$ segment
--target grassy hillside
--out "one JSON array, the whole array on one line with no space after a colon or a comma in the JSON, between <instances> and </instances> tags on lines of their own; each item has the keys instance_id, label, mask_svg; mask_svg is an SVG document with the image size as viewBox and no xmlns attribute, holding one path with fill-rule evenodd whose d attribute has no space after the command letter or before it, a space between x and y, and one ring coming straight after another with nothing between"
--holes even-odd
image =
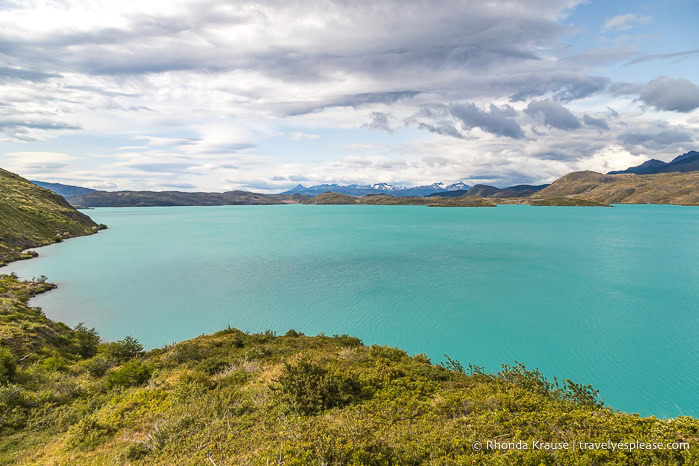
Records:
<instances>
[{"instance_id":1,"label":"grassy hillside","mask_svg":"<svg viewBox=\"0 0 699 466\"><path fill-rule=\"evenodd\" d=\"M557 180L553 184L533 195L529 199L544 199L570 197L606 204L617 203L640 204L684 204L699 205L699 172L651 174L645 175L628 174L606 175L589 171L582 171L569 174Z\"/></svg>"},{"instance_id":2,"label":"grassy hillside","mask_svg":"<svg viewBox=\"0 0 699 466\"><path fill-rule=\"evenodd\" d=\"M89 217L77 211L62 197L46 189L37 186L31 182L10 172L0 169L0 266L4 263L24 257L21 253L23 249L45 245L67 238L94 233L99 227Z\"/></svg>"},{"instance_id":3,"label":"grassy hillside","mask_svg":"<svg viewBox=\"0 0 699 466\"><path fill-rule=\"evenodd\" d=\"M28 297L50 285L22 282L7 274L0 281L3 336L11 332L13 343L0 339L0 456L0 464L260 464L304 465L309 464L695 464L699 461L699 421L689 417L661 420L622 413L603 407L592 387L550 380L517 364L503 367L498 374L487 374L480 368L450 360L444 365L435 365L424 355L411 356L396 348L365 345L350 336L305 336L292 330L285 335L247 334L232 328L145 353L135 340L128 338L114 343L100 343L96 332L80 326L74 330L51 322L26 304ZM689 442L689 448L678 450L486 450L487 440L503 442ZM481 442L482 450L473 449L474 442ZM35 331L38 325L55 330Z\"/></svg>"}]
</instances>

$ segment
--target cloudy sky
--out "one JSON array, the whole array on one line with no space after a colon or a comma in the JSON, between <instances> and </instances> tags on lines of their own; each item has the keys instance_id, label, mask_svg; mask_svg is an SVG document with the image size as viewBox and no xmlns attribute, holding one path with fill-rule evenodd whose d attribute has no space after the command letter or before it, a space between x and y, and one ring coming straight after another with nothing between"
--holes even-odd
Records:
<instances>
[{"instance_id":1,"label":"cloudy sky","mask_svg":"<svg viewBox=\"0 0 699 466\"><path fill-rule=\"evenodd\" d=\"M229 2L176 0L122 1L0 0L0 166L29 178L109 189L253 190L274 193L299 184L388 182L407 185L462 181L497 185L548 182L573 170L609 171L638 164L651 157L666 160L699 146L699 42L696 37L699 2L675 0L606 1L548 0L513 1L269 0Z\"/></svg>"}]
</instances>

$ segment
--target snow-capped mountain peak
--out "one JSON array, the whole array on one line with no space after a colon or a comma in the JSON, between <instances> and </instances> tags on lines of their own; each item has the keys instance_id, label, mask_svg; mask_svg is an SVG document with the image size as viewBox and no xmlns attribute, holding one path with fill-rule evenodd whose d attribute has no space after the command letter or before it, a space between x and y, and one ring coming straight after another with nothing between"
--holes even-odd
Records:
<instances>
[{"instance_id":1,"label":"snow-capped mountain peak","mask_svg":"<svg viewBox=\"0 0 699 466\"><path fill-rule=\"evenodd\" d=\"M448 191L463 190L467 190L471 187L462 181L455 183L449 185L444 188Z\"/></svg>"},{"instance_id":2,"label":"snow-capped mountain peak","mask_svg":"<svg viewBox=\"0 0 699 466\"><path fill-rule=\"evenodd\" d=\"M466 190L470 187L462 182L447 185L442 182L438 182L427 185L408 187L401 185L395 185L388 183L382 182L368 185L348 184L350 185L329 184L325 184L307 187L299 185L292 190L281 194L292 194L296 193L314 196L329 191L359 196L384 193L396 196L426 196L437 192L461 190Z\"/></svg>"},{"instance_id":3,"label":"snow-capped mountain peak","mask_svg":"<svg viewBox=\"0 0 699 466\"><path fill-rule=\"evenodd\" d=\"M395 191L405 189L403 186L397 186L386 183L378 183L371 185L371 188L376 190L385 191Z\"/></svg>"}]
</instances>

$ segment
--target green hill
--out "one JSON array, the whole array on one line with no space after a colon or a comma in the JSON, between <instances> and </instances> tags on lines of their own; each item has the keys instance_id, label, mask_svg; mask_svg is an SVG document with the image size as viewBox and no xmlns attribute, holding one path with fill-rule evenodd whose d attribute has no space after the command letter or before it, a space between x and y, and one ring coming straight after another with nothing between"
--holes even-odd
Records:
<instances>
[{"instance_id":1,"label":"green hill","mask_svg":"<svg viewBox=\"0 0 699 466\"><path fill-rule=\"evenodd\" d=\"M0 169L0 264L32 255L20 254L24 249L53 243L67 238L91 234L97 231L99 226L86 215L77 211L62 197L19 176L4 170Z\"/></svg>"}]
</instances>

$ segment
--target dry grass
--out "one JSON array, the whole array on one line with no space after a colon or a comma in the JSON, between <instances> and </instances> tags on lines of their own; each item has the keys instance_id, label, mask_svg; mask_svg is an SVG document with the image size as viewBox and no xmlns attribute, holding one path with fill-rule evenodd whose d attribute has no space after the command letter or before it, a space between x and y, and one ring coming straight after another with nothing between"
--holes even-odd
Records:
<instances>
[{"instance_id":1,"label":"dry grass","mask_svg":"<svg viewBox=\"0 0 699 466\"><path fill-rule=\"evenodd\" d=\"M530 199L540 199L570 197L606 204L656 204L699 205L699 172L653 174L649 175L621 174L617 175L605 175L594 172L587 171L572 173L561 178L545 189L533 195Z\"/></svg>"}]
</instances>

